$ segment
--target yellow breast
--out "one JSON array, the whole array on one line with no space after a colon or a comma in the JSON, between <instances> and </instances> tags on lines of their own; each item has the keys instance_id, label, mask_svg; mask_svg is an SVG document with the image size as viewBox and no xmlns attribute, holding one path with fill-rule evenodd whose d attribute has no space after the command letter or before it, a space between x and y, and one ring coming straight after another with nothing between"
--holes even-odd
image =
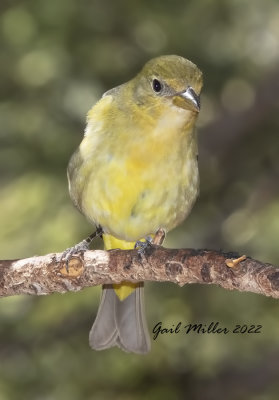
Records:
<instances>
[{"instance_id":1,"label":"yellow breast","mask_svg":"<svg viewBox=\"0 0 279 400\"><path fill-rule=\"evenodd\" d=\"M77 205L90 221L102 226L104 232L128 241L134 241L153 233L159 228L163 228L167 231L173 228L183 220L191 209L198 192L198 172L196 156L197 152L196 139L189 119L185 118L185 110L178 111L175 107L165 110L154 110L154 118L150 118L150 114L146 113L141 109L133 107L130 116L115 107L112 96L106 96L90 111L85 136L78 150L71 159L69 167L69 179L71 196ZM112 118L116 113L118 118Z\"/></svg>"}]
</instances>

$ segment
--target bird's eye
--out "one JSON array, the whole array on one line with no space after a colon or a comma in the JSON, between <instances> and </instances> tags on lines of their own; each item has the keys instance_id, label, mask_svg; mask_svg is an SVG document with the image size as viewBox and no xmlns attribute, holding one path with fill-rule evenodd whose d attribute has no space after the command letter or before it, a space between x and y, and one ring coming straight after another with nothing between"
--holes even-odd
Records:
<instances>
[{"instance_id":1,"label":"bird's eye","mask_svg":"<svg viewBox=\"0 0 279 400\"><path fill-rule=\"evenodd\" d=\"M153 79L152 85L153 89L156 93L158 93L162 90L162 86L160 82L156 79Z\"/></svg>"}]
</instances>

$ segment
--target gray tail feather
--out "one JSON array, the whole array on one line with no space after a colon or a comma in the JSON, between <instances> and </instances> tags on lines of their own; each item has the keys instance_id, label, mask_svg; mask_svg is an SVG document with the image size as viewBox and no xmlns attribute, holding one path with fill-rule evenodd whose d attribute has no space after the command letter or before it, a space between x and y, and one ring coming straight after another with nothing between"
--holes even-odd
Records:
<instances>
[{"instance_id":1,"label":"gray tail feather","mask_svg":"<svg viewBox=\"0 0 279 400\"><path fill-rule=\"evenodd\" d=\"M116 346L120 347L124 351L143 354L150 351L150 339L147 327L144 308L144 293L143 282L125 300L121 301L116 294L112 285L103 285L102 295L97 315L89 335L89 343L92 348L96 350L101 350Z\"/></svg>"}]
</instances>

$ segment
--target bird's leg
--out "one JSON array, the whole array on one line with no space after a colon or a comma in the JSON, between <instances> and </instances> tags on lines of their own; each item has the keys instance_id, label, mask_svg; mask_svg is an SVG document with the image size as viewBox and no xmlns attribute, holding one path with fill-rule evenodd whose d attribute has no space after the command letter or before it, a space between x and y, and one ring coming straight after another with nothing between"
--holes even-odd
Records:
<instances>
[{"instance_id":1,"label":"bird's leg","mask_svg":"<svg viewBox=\"0 0 279 400\"><path fill-rule=\"evenodd\" d=\"M146 249L154 244L155 245L161 246L165 238L166 234L166 232L161 228L157 230L157 231L153 237L149 236L145 237L145 241L140 241L140 240L136 242L135 247L138 251L138 253L142 255Z\"/></svg>"},{"instance_id":2,"label":"bird's leg","mask_svg":"<svg viewBox=\"0 0 279 400\"><path fill-rule=\"evenodd\" d=\"M96 231L83 240L72 247L68 248L64 251L63 252L59 260L58 259L59 262L63 261L66 265L66 269L68 270L68 264L71 257L75 254L83 253L88 250L90 245L95 238L100 236L101 237L103 232L101 226L97 227Z\"/></svg>"}]
</instances>

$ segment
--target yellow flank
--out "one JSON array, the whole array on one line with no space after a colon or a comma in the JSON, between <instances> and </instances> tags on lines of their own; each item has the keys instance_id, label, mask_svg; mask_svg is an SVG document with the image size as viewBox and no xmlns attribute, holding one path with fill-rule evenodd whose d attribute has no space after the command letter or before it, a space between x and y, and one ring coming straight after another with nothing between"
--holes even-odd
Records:
<instances>
[{"instance_id":1,"label":"yellow flank","mask_svg":"<svg viewBox=\"0 0 279 400\"><path fill-rule=\"evenodd\" d=\"M103 238L104 242L104 246L106 250L112 249L116 249L116 248L125 250L132 249L135 247L135 242L127 242L116 238L110 235L104 233ZM117 295L121 301L123 300L131 294L139 284L134 283L130 282L126 282L124 283L118 284L114 284L113 287Z\"/></svg>"}]
</instances>

